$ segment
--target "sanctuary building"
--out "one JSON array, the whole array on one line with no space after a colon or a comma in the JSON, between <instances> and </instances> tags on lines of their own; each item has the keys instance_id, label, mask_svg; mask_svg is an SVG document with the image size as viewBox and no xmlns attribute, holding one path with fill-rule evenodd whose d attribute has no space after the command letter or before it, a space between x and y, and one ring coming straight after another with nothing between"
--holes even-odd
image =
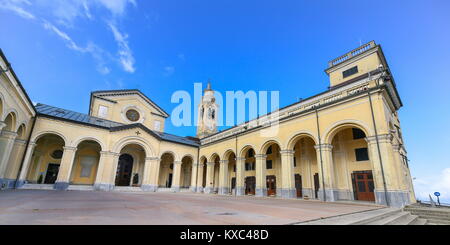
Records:
<instances>
[{"instance_id":1,"label":"sanctuary building","mask_svg":"<svg viewBox=\"0 0 450 245\"><path fill-rule=\"evenodd\" d=\"M97 91L91 93L89 111L85 114L43 104L33 104L4 55L0 51L0 188L75 190L82 189L101 191L189 191L209 194L270 196L288 198L318 199L329 202L344 200L376 202L383 205L399 207L416 202L397 111L403 106L381 46L372 41L329 62L325 72L329 75L330 85L326 91L282 108L276 111L222 131L217 131L217 116L218 108L210 83L205 90L199 107L197 137L182 137L164 132L164 124L170 115L139 90L119 90Z\"/></svg>"}]
</instances>

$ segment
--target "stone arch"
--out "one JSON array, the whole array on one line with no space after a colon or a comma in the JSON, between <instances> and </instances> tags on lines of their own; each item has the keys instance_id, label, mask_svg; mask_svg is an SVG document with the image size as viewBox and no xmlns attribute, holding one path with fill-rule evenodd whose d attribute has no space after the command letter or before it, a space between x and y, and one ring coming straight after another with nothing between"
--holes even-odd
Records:
<instances>
[{"instance_id":1,"label":"stone arch","mask_svg":"<svg viewBox=\"0 0 450 245\"><path fill-rule=\"evenodd\" d=\"M288 141L286 144L286 149L289 150L293 150L298 140L305 137L308 137L312 139L317 146L318 142L318 141L315 135L314 135L308 131L303 130L301 131L295 132L295 133L291 135L288 139Z\"/></svg>"},{"instance_id":2,"label":"stone arch","mask_svg":"<svg viewBox=\"0 0 450 245\"><path fill-rule=\"evenodd\" d=\"M215 158L219 158L220 161L220 155L217 153L213 153L209 159L209 162L213 162L217 159Z\"/></svg>"},{"instance_id":3,"label":"stone arch","mask_svg":"<svg viewBox=\"0 0 450 245\"><path fill-rule=\"evenodd\" d=\"M250 149L256 150L254 149L256 149L253 145L249 144L248 144L244 146L243 146L239 152L239 156L237 157L245 157L246 152Z\"/></svg>"},{"instance_id":4,"label":"stone arch","mask_svg":"<svg viewBox=\"0 0 450 245\"><path fill-rule=\"evenodd\" d=\"M15 132L17 128L17 112L16 114L15 110L10 110L6 113L4 114L6 115L5 118L3 120L6 125L3 129L8 131Z\"/></svg>"},{"instance_id":5,"label":"stone arch","mask_svg":"<svg viewBox=\"0 0 450 245\"><path fill-rule=\"evenodd\" d=\"M193 155L188 153L189 154L184 154L181 158L181 160L185 158L186 157L190 157L192 160L193 162L194 160L195 159Z\"/></svg>"},{"instance_id":6,"label":"stone arch","mask_svg":"<svg viewBox=\"0 0 450 245\"><path fill-rule=\"evenodd\" d=\"M73 146L77 148L72 164L72 167L70 175L70 183L76 185L93 185L95 181L97 174L102 149L103 146L95 138L91 137L86 137L77 141Z\"/></svg>"},{"instance_id":7,"label":"stone arch","mask_svg":"<svg viewBox=\"0 0 450 245\"><path fill-rule=\"evenodd\" d=\"M283 145L277 140L273 139L270 139L268 140L264 143L262 145L260 149L258 154L266 154L267 149L272 145L275 144L277 144L280 149L283 149Z\"/></svg>"},{"instance_id":8,"label":"stone arch","mask_svg":"<svg viewBox=\"0 0 450 245\"><path fill-rule=\"evenodd\" d=\"M207 161L206 155L205 157L204 155L200 157L199 160L201 164L205 163L205 161Z\"/></svg>"},{"instance_id":9,"label":"stone arch","mask_svg":"<svg viewBox=\"0 0 450 245\"><path fill-rule=\"evenodd\" d=\"M330 126L325 130L323 144L331 144L332 140L336 134L338 132L342 129L349 127L354 127L362 130L366 135L366 137L370 136L374 134L371 128L365 123L361 121L357 120L343 120L335 123Z\"/></svg>"},{"instance_id":10,"label":"stone arch","mask_svg":"<svg viewBox=\"0 0 450 245\"><path fill-rule=\"evenodd\" d=\"M173 151L167 150L165 151L164 151L161 153L159 158L161 159L164 154L168 154L172 155L174 161L181 161L182 159L183 158L179 158L179 156Z\"/></svg>"},{"instance_id":11,"label":"stone arch","mask_svg":"<svg viewBox=\"0 0 450 245\"><path fill-rule=\"evenodd\" d=\"M26 126L23 122L18 128L17 132L18 136L17 134L17 139L25 140L26 139L26 135L27 131Z\"/></svg>"},{"instance_id":12,"label":"stone arch","mask_svg":"<svg viewBox=\"0 0 450 245\"><path fill-rule=\"evenodd\" d=\"M234 151L235 150L229 149L227 150L223 153L222 158L223 159L225 160L229 158L231 154L237 155L236 154Z\"/></svg>"},{"instance_id":13,"label":"stone arch","mask_svg":"<svg viewBox=\"0 0 450 245\"><path fill-rule=\"evenodd\" d=\"M117 152L116 153L120 152L122 148L123 148L127 145L132 144L136 144L141 146L144 150L146 154L146 157L155 157L154 151L149 142L139 137L134 136L131 136L123 138L117 142L113 148L113 152Z\"/></svg>"},{"instance_id":14,"label":"stone arch","mask_svg":"<svg viewBox=\"0 0 450 245\"><path fill-rule=\"evenodd\" d=\"M66 145L68 144L68 140L67 139L63 134L56 131L43 131L38 133L32 138L31 142L36 142L41 138L46 135L51 134L56 135L60 137L61 137L65 144Z\"/></svg>"},{"instance_id":15,"label":"stone arch","mask_svg":"<svg viewBox=\"0 0 450 245\"><path fill-rule=\"evenodd\" d=\"M31 140L30 144L35 144L31 157L29 166L23 169L24 173L23 178L32 183L43 184L54 184L56 180L55 170L57 169L56 165L60 165L63 157L64 151L64 147L67 146L67 139L61 134L57 132L53 131L43 131L34 136L33 140Z\"/></svg>"},{"instance_id":16,"label":"stone arch","mask_svg":"<svg viewBox=\"0 0 450 245\"><path fill-rule=\"evenodd\" d=\"M86 141L93 141L99 144L101 148L101 151L105 151L106 149L105 145L102 141L95 137L91 136L83 136L74 141L75 142L71 145L74 147L77 147L81 142Z\"/></svg>"}]
</instances>

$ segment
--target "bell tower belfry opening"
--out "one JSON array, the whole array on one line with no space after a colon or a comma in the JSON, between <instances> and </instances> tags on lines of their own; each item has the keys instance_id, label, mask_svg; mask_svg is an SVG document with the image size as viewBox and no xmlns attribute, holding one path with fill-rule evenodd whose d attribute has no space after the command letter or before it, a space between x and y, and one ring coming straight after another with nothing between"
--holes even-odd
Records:
<instances>
[{"instance_id":1,"label":"bell tower belfry opening","mask_svg":"<svg viewBox=\"0 0 450 245\"><path fill-rule=\"evenodd\" d=\"M218 106L215 99L214 92L211 88L211 83L209 80L207 87L204 91L201 101L198 107L198 113L197 136L199 138L203 138L209 135L213 134L217 132L217 118Z\"/></svg>"}]
</instances>

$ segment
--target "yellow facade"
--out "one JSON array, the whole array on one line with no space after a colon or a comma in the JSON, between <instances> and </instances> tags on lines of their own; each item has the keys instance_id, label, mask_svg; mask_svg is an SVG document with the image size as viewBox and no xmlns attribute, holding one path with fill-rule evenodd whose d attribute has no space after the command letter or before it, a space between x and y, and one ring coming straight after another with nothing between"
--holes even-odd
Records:
<instances>
[{"instance_id":1,"label":"yellow facade","mask_svg":"<svg viewBox=\"0 0 450 245\"><path fill-rule=\"evenodd\" d=\"M351 200L373 201L382 205L401 206L416 202L409 170L397 112L402 105L380 46L371 42L329 62L326 72L330 78L329 90L232 128L219 132L212 128L202 127L198 133L201 139L176 136L164 133L164 122L169 115L138 90L95 91L91 95L88 123L70 119L71 112L40 104L33 107L26 98L25 90L16 90L22 97L11 96L5 86L16 78L3 74L1 95L2 141L1 150L9 153L1 178L6 182L21 186L32 183L39 184L52 183L57 190L85 186L98 190L109 190L137 187L145 191L156 191L165 187L177 192L187 188L196 192L241 195L274 196L290 198L320 199L326 201ZM214 109L212 93L202 102ZM22 108L23 112L11 114L11 108ZM55 179L49 178L53 168L58 170ZM62 151L62 155L54 159L57 150ZM65 114L67 118L46 111ZM21 131L19 121L24 121Z\"/></svg>"}]
</instances>

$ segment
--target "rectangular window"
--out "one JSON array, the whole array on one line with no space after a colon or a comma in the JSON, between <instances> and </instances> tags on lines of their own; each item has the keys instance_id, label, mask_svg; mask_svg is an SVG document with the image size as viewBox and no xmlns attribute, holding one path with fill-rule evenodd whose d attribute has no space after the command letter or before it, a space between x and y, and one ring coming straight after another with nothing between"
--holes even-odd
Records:
<instances>
[{"instance_id":1,"label":"rectangular window","mask_svg":"<svg viewBox=\"0 0 450 245\"><path fill-rule=\"evenodd\" d=\"M255 170L255 163L246 163L245 166L246 171L251 171Z\"/></svg>"},{"instance_id":2,"label":"rectangular window","mask_svg":"<svg viewBox=\"0 0 450 245\"><path fill-rule=\"evenodd\" d=\"M266 160L266 169L272 169L273 165L272 167L272 160Z\"/></svg>"},{"instance_id":3,"label":"rectangular window","mask_svg":"<svg viewBox=\"0 0 450 245\"><path fill-rule=\"evenodd\" d=\"M98 113L98 117L102 118L106 118L108 115L108 107L100 105L99 108Z\"/></svg>"},{"instance_id":4,"label":"rectangular window","mask_svg":"<svg viewBox=\"0 0 450 245\"><path fill-rule=\"evenodd\" d=\"M368 151L368 149L366 148L357 148L356 150L355 148L356 161L365 161L369 160Z\"/></svg>"},{"instance_id":5,"label":"rectangular window","mask_svg":"<svg viewBox=\"0 0 450 245\"><path fill-rule=\"evenodd\" d=\"M80 159L81 170L80 177L87 177L87 178L91 176L92 168L96 163L97 160L96 157L86 156L82 157Z\"/></svg>"},{"instance_id":6,"label":"rectangular window","mask_svg":"<svg viewBox=\"0 0 450 245\"><path fill-rule=\"evenodd\" d=\"M342 72L343 76L343 78L345 78L355 74L358 73L358 67L356 66L354 67L353 67L349 69Z\"/></svg>"},{"instance_id":7,"label":"rectangular window","mask_svg":"<svg viewBox=\"0 0 450 245\"><path fill-rule=\"evenodd\" d=\"M160 131L161 127L161 122L156 120L154 122L154 128L156 131Z\"/></svg>"}]
</instances>

